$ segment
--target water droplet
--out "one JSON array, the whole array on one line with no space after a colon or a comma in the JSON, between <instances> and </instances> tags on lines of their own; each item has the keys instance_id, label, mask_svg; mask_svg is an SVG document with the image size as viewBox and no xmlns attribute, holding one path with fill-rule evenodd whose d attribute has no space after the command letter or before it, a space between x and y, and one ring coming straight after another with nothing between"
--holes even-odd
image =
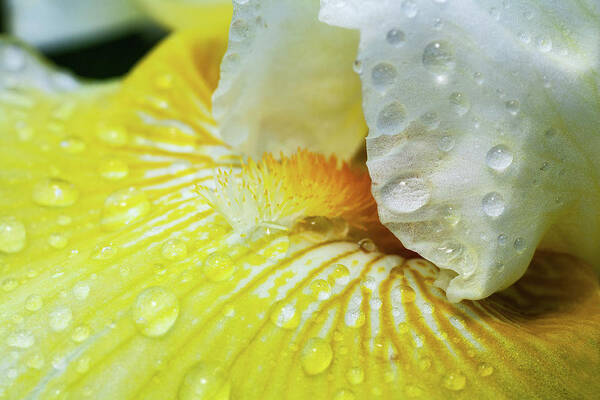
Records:
<instances>
[{"instance_id":1,"label":"water droplet","mask_svg":"<svg viewBox=\"0 0 600 400\"><path fill-rule=\"evenodd\" d=\"M369 253L378 251L378 249L376 245L371 239L367 238L362 238L364 239L359 240L358 244L360 248L364 251Z\"/></svg>"},{"instance_id":2,"label":"water droplet","mask_svg":"<svg viewBox=\"0 0 600 400\"><path fill-rule=\"evenodd\" d=\"M320 300L325 300L329 298L331 294L331 285L325 280L321 279L317 279L310 284L310 289L313 296Z\"/></svg>"},{"instance_id":3,"label":"water droplet","mask_svg":"<svg viewBox=\"0 0 600 400\"><path fill-rule=\"evenodd\" d=\"M49 324L51 329L58 332L63 331L68 328L71 323L72 319L72 314L71 309L65 306L60 306L52 311L49 315Z\"/></svg>"},{"instance_id":4,"label":"water droplet","mask_svg":"<svg viewBox=\"0 0 600 400\"><path fill-rule=\"evenodd\" d=\"M115 230L139 220L143 217L150 211L151 205L146 195L143 191L131 187L124 189L118 190L107 197L104 204L101 222L102 227L107 230Z\"/></svg>"},{"instance_id":5,"label":"water droplet","mask_svg":"<svg viewBox=\"0 0 600 400\"><path fill-rule=\"evenodd\" d=\"M76 299L82 301L80 300L84 300L88 297L90 289L90 288L88 284L84 282L77 282L73 287L72 292Z\"/></svg>"},{"instance_id":6,"label":"water droplet","mask_svg":"<svg viewBox=\"0 0 600 400\"><path fill-rule=\"evenodd\" d=\"M10 333L7 339L8 346L20 349L26 349L30 347L35 343L35 339L33 335L30 331L21 330Z\"/></svg>"},{"instance_id":7,"label":"water droplet","mask_svg":"<svg viewBox=\"0 0 600 400\"><path fill-rule=\"evenodd\" d=\"M345 323L348 326L354 328L359 328L365 324L366 320L366 315L361 309L357 308L351 308L353 309L348 309L344 317Z\"/></svg>"},{"instance_id":8,"label":"water droplet","mask_svg":"<svg viewBox=\"0 0 600 400\"><path fill-rule=\"evenodd\" d=\"M86 373L89 369L90 363L90 358L88 357L83 357L77 361L75 368L76 372L82 374Z\"/></svg>"},{"instance_id":9,"label":"water droplet","mask_svg":"<svg viewBox=\"0 0 600 400\"><path fill-rule=\"evenodd\" d=\"M553 46L552 43L551 39L542 37L537 37L536 40L536 45L539 51L543 53L546 53L551 51Z\"/></svg>"},{"instance_id":10,"label":"water droplet","mask_svg":"<svg viewBox=\"0 0 600 400\"><path fill-rule=\"evenodd\" d=\"M437 74L446 72L455 68L455 64L454 53L451 45L444 41L435 41L428 44L425 48L422 58L422 62L425 68L432 72Z\"/></svg>"},{"instance_id":11,"label":"water droplet","mask_svg":"<svg viewBox=\"0 0 600 400\"><path fill-rule=\"evenodd\" d=\"M357 398L356 397L352 391L345 389L341 389L335 394L334 399L335 400L354 400Z\"/></svg>"},{"instance_id":12,"label":"water droplet","mask_svg":"<svg viewBox=\"0 0 600 400\"><path fill-rule=\"evenodd\" d=\"M402 30L396 29L392 29L387 32L386 36L386 40L390 45L397 46L401 46L405 41L405 34Z\"/></svg>"},{"instance_id":13,"label":"water droplet","mask_svg":"<svg viewBox=\"0 0 600 400\"><path fill-rule=\"evenodd\" d=\"M101 163L98 170L101 177L108 180L119 180L127 177L129 173L129 169L126 163L122 161L115 159L110 159L112 160L107 160Z\"/></svg>"},{"instance_id":14,"label":"water droplet","mask_svg":"<svg viewBox=\"0 0 600 400\"><path fill-rule=\"evenodd\" d=\"M501 215L504 211L505 207L505 203L503 197L499 193L495 192L490 192L483 197L482 202L482 208L485 214L491 217L497 217Z\"/></svg>"},{"instance_id":15,"label":"water droplet","mask_svg":"<svg viewBox=\"0 0 600 400\"><path fill-rule=\"evenodd\" d=\"M382 87L389 85L393 83L397 76L397 70L392 64L383 62L376 65L372 70L372 81L375 86Z\"/></svg>"},{"instance_id":16,"label":"water droplet","mask_svg":"<svg viewBox=\"0 0 600 400\"><path fill-rule=\"evenodd\" d=\"M2 66L6 71L15 72L22 70L25 66L26 61L25 56L22 50L17 47L13 45L3 46L0 56L0 59Z\"/></svg>"},{"instance_id":17,"label":"water droplet","mask_svg":"<svg viewBox=\"0 0 600 400\"><path fill-rule=\"evenodd\" d=\"M421 124L422 123L426 128L426 129L430 131L438 128L440 124L440 120L436 112L431 111L424 114L420 117Z\"/></svg>"},{"instance_id":18,"label":"water droplet","mask_svg":"<svg viewBox=\"0 0 600 400\"><path fill-rule=\"evenodd\" d=\"M230 382L222 370L210 364L204 363L199 363L186 372L182 383L179 389L178 396L179 400L227 400L230 398L231 386Z\"/></svg>"},{"instance_id":19,"label":"water droplet","mask_svg":"<svg viewBox=\"0 0 600 400\"><path fill-rule=\"evenodd\" d=\"M0 251L7 253L16 253L20 251L25 247L26 241L26 229L23 223L13 217L0 217Z\"/></svg>"},{"instance_id":20,"label":"water droplet","mask_svg":"<svg viewBox=\"0 0 600 400\"><path fill-rule=\"evenodd\" d=\"M471 104L468 98L463 94L459 92L454 92L449 96L449 100L451 108L453 109L455 113L461 116L465 115L471 108Z\"/></svg>"},{"instance_id":21,"label":"water droplet","mask_svg":"<svg viewBox=\"0 0 600 400\"><path fill-rule=\"evenodd\" d=\"M526 248L526 244L525 240L521 237L518 237L514 242L513 246L518 253L522 253L524 252Z\"/></svg>"},{"instance_id":22,"label":"water droplet","mask_svg":"<svg viewBox=\"0 0 600 400\"><path fill-rule=\"evenodd\" d=\"M520 107L520 102L517 100L510 100L505 102L505 106L508 112L513 115L517 115L519 111Z\"/></svg>"},{"instance_id":23,"label":"water droplet","mask_svg":"<svg viewBox=\"0 0 600 400\"><path fill-rule=\"evenodd\" d=\"M7 292L9 292L15 289L18 285L19 284L17 280L12 278L7 278L9 279L5 279L2 283L2 289Z\"/></svg>"},{"instance_id":24,"label":"water droplet","mask_svg":"<svg viewBox=\"0 0 600 400\"><path fill-rule=\"evenodd\" d=\"M333 352L329 343L323 339L319 338L310 338L308 341L301 354L301 364L306 374L311 375L316 375L326 370L329 366L333 358Z\"/></svg>"},{"instance_id":25,"label":"water droplet","mask_svg":"<svg viewBox=\"0 0 600 400\"><path fill-rule=\"evenodd\" d=\"M48 238L48 242L50 246L56 249L62 249L66 247L68 243L68 239L66 235L59 233L52 233Z\"/></svg>"},{"instance_id":26,"label":"water droplet","mask_svg":"<svg viewBox=\"0 0 600 400\"><path fill-rule=\"evenodd\" d=\"M139 331L144 335L150 337L159 337L167 333L174 324L178 317L179 313L179 302L176 295L167 289L160 287L150 287L141 292L136 298L132 308L132 317L135 324Z\"/></svg>"},{"instance_id":27,"label":"water droplet","mask_svg":"<svg viewBox=\"0 0 600 400\"><path fill-rule=\"evenodd\" d=\"M399 133L405 128L406 112L405 107L399 102L395 101L385 106L378 114L376 125L381 134L390 135Z\"/></svg>"},{"instance_id":28,"label":"water droplet","mask_svg":"<svg viewBox=\"0 0 600 400\"><path fill-rule=\"evenodd\" d=\"M108 144L113 146L118 147L125 145L128 141L128 136L125 130L119 127L99 127L97 134L98 138Z\"/></svg>"},{"instance_id":29,"label":"water droplet","mask_svg":"<svg viewBox=\"0 0 600 400\"><path fill-rule=\"evenodd\" d=\"M403 2L401 6L402 10L406 16L406 17L410 18L414 18L417 14L418 13L418 9L417 5L414 1L410 0L407 0Z\"/></svg>"},{"instance_id":30,"label":"water droplet","mask_svg":"<svg viewBox=\"0 0 600 400\"><path fill-rule=\"evenodd\" d=\"M71 183L61 179L53 178L42 180L34 185L32 194L33 200L36 203L43 206L56 207L64 207L72 205L76 202L79 196L79 190Z\"/></svg>"},{"instance_id":31,"label":"water droplet","mask_svg":"<svg viewBox=\"0 0 600 400\"><path fill-rule=\"evenodd\" d=\"M438 149L441 151L445 152L449 152L454 148L455 144L455 139L453 136L445 135L441 137L440 137L438 141Z\"/></svg>"},{"instance_id":32,"label":"water droplet","mask_svg":"<svg viewBox=\"0 0 600 400\"><path fill-rule=\"evenodd\" d=\"M398 285L393 288L390 293L391 299L395 304L406 304L414 302L416 298L416 294L414 290L410 286L404 285Z\"/></svg>"},{"instance_id":33,"label":"water droplet","mask_svg":"<svg viewBox=\"0 0 600 400\"><path fill-rule=\"evenodd\" d=\"M329 277L333 282L337 284L344 285L348 283L349 279L350 273L348 269L345 265L341 264L337 264L333 267L335 267L333 271Z\"/></svg>"},{"instance_id":34,"label":"water droplet","mask_svg":"<svg viewBox=\"0 0 600 400\"><path fill-rule=\"evenodd\" d=\"M233 275L235 268L232 258L226 254L218 252L215 252L208 256L204 262L203 267L203 271L208 280L215 282L219 282L227 280Z\"/></svg>"},{"instance_id":35,"label":"water droplet","mask_svg":"<svg viewBox=\"0 0 600 400\"><path fill-rule=\"evenodd\" d=\"M43 301L40 295L31 295L26 299L25 304L25 308L29 311L34 312L40 310L43 305Z\"/></svg>"},{"instance_id":36,"label":"water droplet","mask_svg":"<svg viewBox=\"0 0 600 400\"><path fill-rule=\"evenodd\" d=\"M531 42L531 35L527 32L520 32L518 35L519 38L523 43L528 44Z\"/></svg>"},{"instance_id":37,"label":"water droplet","mask_svg":"<svg viewBox=\"0 0 600 400\"><path fill-rule=\"evenodd\" d=\"M37 370L41 369L44 365L45 362L43 356L40 354L33 354L26 362L27 366L32 369L37 369Z\"/></svg>"},{"instance_id":38,"label":"water droplet","mask_svg":"<svg viewBox=\"0 0 600 400\"><path fill-rule=\"evenodd\" d=\"M235 41L243 41L249 38L250 33L250 29L248 24L245 20L241 19L237 19L232 22L230 28L230 40Z\"/></svg>"},{"instance_id":39,"label":"water droplet","mask_svg":"<svg viewBox=\"0 0 600 400\"><path fill-rule=\"evenodd\" d=\"M60 146L64 151L68 153L73 154L79 153L85 150L86 146L85 142L81 138L77 137L69 137L61 141Z\"/></svg>"},{"instance_id":40,"label":"water droplet","mask_svg":"<svg viewBox=\"0 0 600 400\"><path fill-rule=\"evenodd\" d=\"M354 367L349 369L346 373L346 378L351 385L356 385L361 384L364 380L364 372L362 368L358 367Z\"/></svg>"},{"instance_id":41,"label":"water droplet","mask_svg":"<svg viewBox=\"0 0 600 400\"><path fill-rule=\"evenodd\" d=\"M507 235L503 234L500 234L498 237L498 244L501 246L505 246L508 240L508 239Z\"/></svg>"},{"instance_id":42,"label":"water droplet","mask_svg":"<svg viewBox=\"0 0 600 400\"><path fill-rule=\"evenodd\" d=\"M480 376L486 377L492 375L492 374L494 371L494 367L486 363L480 363L478 367L478 372Z\"/></svg>"},{"instance_id":43,"label":"water droplet","mask_svg":"<svg viewBox=\"0 0 600 400\"><path fill-rule=\"evenodd\" d=\"M430 199L430 191L423 179L416 177L401 178L386 185L381 190L380 195L386 208L395 213L401 214L414 212L427 204Z\"/></svg>"},{"instance_id":44,"label":"water droplet","mask_svg":"<svg viewBox=\"0 0 600 400\"><path fill-rule=\"evenodd\" d=\"M357 74L361 74L363 71L363 66L362 61L358 60L355 60L353 63L353 69Z\"/></svg>"},{"instance_id":45,"label":"water droplet","mask_svg":"<svg viewBox=\"0 0 600 400\"><path fill-rule=\"evenodd\" d=\"M507 146L503 145L498 145L491 148L486 155L486 164L492 169L500 172L503 171L511 165L513 161L513 154Z\"/></svg>"},{"instance_id":46,"label":"water droplet","mask_svg":"<svg viewBox=\"0 0 600 400\"><path fill-rule=\"evenodd\" d=\"M183 258L187 255L187 247L185 243L181 240L177 239L171 239L164 243L161 250L161 253L164 258L168 260L179 260Z\"/></svg>"},{"instance_id":47,"label":"water droplet","mask_svg":"<svg viewBox=\"0 0 600 400\"><path fill-rule=\"evenodd\" d=\"M478 85L480 85L484 82L483 75L483 74L479 72L475 72L473 75L473 77L475 81Z\"/></svg>"},{"instance_id":48,"label":"water droplet","mask_svg":"<svg viewBox=\"0 0 600 400\"><path fill-rule=\"evenodd\" d=\"M554 128L548 128L550 129L546 130L544 134L545 134L546 138L552 138L556 136L558 132L558 130Z\"/></svg>"},{"instance_id":49,"label":"water droplet","mask_svg":"<svg viewBox=\"0 0 600 400\"><path fill-rule=\"evenodd\" d=\"M80 343L84 341L89 337L90 333L90 329L89 327L85 325L80 325L82 326L78 326L74 329L71 337L74 342Z\"/></svg>"},{"instance_id":50,"label":"water droplet","mask_svg":"<svg viewBox=\"0 0 600 400\"><path fill-rule=\"evenodd\" d=\"M463 389L466 385L466 377L462 374L458 372L454 372L456 373L451 373L445 376L443 382L444 387L450 390L455 391L459 391Z\"/></svg>"},{"instance_id":51,"label":"water droplet","mask_svg":"<svg viewBox=\"0 0 600 400\"><path fill-rule=\"evenodd\" d=\"M285 303L280 303L275 305L274 309L270 317L271 321L277 326L286 329L295 329L300 322L300 315L296 313L296 309L293 304Z\"/></svg>"}]
</instances>

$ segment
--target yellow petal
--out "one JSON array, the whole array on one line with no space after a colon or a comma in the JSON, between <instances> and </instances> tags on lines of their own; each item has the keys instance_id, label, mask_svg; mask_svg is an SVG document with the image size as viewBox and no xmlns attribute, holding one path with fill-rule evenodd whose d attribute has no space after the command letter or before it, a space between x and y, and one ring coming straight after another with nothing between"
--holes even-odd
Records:
<instances>
[{"instance_id":1,"label":"yellow petal","mask_svg":"<svg viewBox=\"0 0 600 400\"><path fill-rule=\"evenodd\" d=\"M146 12L159 22L172 29L185 29L193 28L203 35L208 36L215 35L226 36L231 19L232 13L232 5L231 1L223 0L136 0Z\"/></svg>"},{"instance_id":2,"label":"yellow petal","mask_svg":"<svg viewBox=\"0 0 600 400\"><path fill-rule=\"evenodd\" d=\"M53 73L26 56L28 68L44 72L21 81L37 83L1 90L0 150L1 216L0 247L0 392L5 398L136 399L278 399L531 398L592 398L597 393L600 337L600 293L596 276L581 262L565 256L541 253L525 278L514 288L482 302L449 303L441 290L431 287L438 270L428 262L380 252L376 247L385 238L376 227L363 232L355 222L375 211L368 201L352 209L358 196L370 194L362 174L345 167L332 167L327 159L307 153L276 163L270 157L256 164L242 164L218 138L210 113L210 95L218 79L218 64L225 43L217 41L196 42L192 33L181 33L166 41L121 84L89 86L74 82L67 93L52 91L47 79ZM208 199L198 193L212 187L230 191L232 202L251 199L260 208L274 205L251 184L289 200L295 179L304 209L292 208L293 223L276 224L289 214L257 213L256 227L235 228L235 206L218 208L227 198ZM34 196L38 181L55 188ZM335 181L348 182L346 191L336 190Z\"/></svg>"}]
</instances>

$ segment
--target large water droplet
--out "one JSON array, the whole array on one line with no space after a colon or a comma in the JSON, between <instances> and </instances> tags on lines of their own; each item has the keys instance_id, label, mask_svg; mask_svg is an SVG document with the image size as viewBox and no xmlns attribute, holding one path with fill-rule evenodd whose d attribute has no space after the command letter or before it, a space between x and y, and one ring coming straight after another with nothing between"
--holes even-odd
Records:
<instances>
[{"instance_id":1,"label":"large water droplet","mask_svg":"<svg viewBox=\"0 0 600 400\"><path fill-rule=\"evenodd\" d=\"M380 193L384 206L391 211L398 214L414 212L427 204L430 199L430 191L423 179L416 177L401 178L386 185L382 188Z\"/></svg>"},{"instance_id":2,"label":"large water droplet","mask_svg":"<svg viewBox=\"0 0 600 400\"><path fill-rule=\"evenodd\" d=\"M186 372L182 383L179 389L178 398L181 400L227 400L230 398L231 386L230 382L222 370L210 364L204 363L199 363Z\"/></svg>"},{"instance_id":3,"label":"large water droplet","mask_svg":"<svg viewBox=\"0 0 600 400\"><path fill-rule=\"evenodd\" d=\"M15 253L20 251L25 247L26 241L26 230L24 224L15 218L6 216L4 217L0 217L0 251L7 253Z\"/></svg>"},{"instance_id":4,"label":"large water droplet","mask_svg":"<svg viewBox=\"0 0 600 400\"><path fill-rule=\"evenodd\" d=\"M505 206L504 198L497 192L490 192L483 197L482 202L482 208L485 214L491 217L498 217L504 212Z\"/></svg>"},{"instance_id":5,"label":"large water droplet","mask_svg":"<svg viewBox=\"0 0 600 400\"><path fill-rule=\"evenodd\" d=\"M79 190L71 183L61 179L53 178L42 180L34 185L32 195L33 201L39 205L53 207L64 207L72 205L76 202L79 196Z\"/></svg>"},{"instance_id":6,"label":"large water droplet","mask_svg":"<svg viewBox=\"0 0 600 400\"><path fill-rule=\"evenodd\" d=\"M372 81L375 86L382 87L389 85L393 83L397 76L397 71L395 67L389 63L383 62L376 65L372 70Z\"/></svg>"},{"instance_id":7,"label":"large water droplet","mask_svg":"<svg viewBox=\"0 0 600 400\"><path fill-rule=\"evenodd\" d=\"M430 43L425 47L422 58L422 62L426 69L437 74L446 72L455 68L455 64L454 53L451 45L444 41L435 41Z\"/></svg>"},{"instance_id":8,"label":"large water droplet","mask_svg":"<svg viewBox=\"0 0 600 400\"><path fill-rule=\"evenodd\" d=\"M217 282L228 280L233 275L235 268L232 258L226 254L218 252L215 252L207 257L203 265L203 271L205 275L210 281Z\"/></svg>"},{"instance_id":9,"label":"large water droplet","mask_svg":"<svg viewBox=\"0 0 600 400\"><path fill-rule=\"evenodd\" d=\"M51 329L58 332L63 331L69 327L71 323L72 319L72 313L71 309L65 306L60 306L53 310L49 315L49 324Z\"/></svg>"},{"instance_id":10,"label":"large water droplet","mask_svg":"<svg viewBox=\"0 0 600 400\"><path fill-rule=\"evenodd\" d=\"M329 366L333 358L333 352L330 344L322 338L310 338L308 341L301 354L301 363L304 370L308 375L314 375L324 372Z\"/></svg>"},{"instance_id":11,"label":"large water droplet","mask_svg":"<svg viewBox=\"0 0 600 400\"><path fill-rule=\"evenodd\" d=\"M513 154L507 146L503 145L498 145L491 148L486 155L486 164L491 168L499 172L503 171L511 165L513 160Z\"/></svg>"},{"instance_id":12,"label":"large water droplet","mask_svg":"<svg viewBox=\"0 0 600 400\"><path fill-rule=\"evenodd\" d=\"M138 329L143 335L150 337L158 337L167 333L174 324L178 317L179 313L179 302L175 294L165 288L159 287L150 287L141 292L137 297L132 308L132 318Z\"/></svg>"},{"instance_id":13,"label":"large water droplet","mask_svg":"<svg viewBox=\"0 0 600 400\"><path fill-rule=\"evenodd\" d=\"M143 191L130 187L115 192L106 198L104 205L101 222L102 227L107 230L115 230L134 222L140 219L150 211L151 205L146 195Z\"/></svg>"},{"instance_id":14,"label":"large water droplet","mask_svg":"<svg viewBox=\"0 0 600 400\"><path fill-rule=\"evenodd\" d=\"M401 132L405 127L406 111L404 106L399 102L392 102L383 108L378 115L377 120L377 127L381 134L392 135Z\"/></svg>"}]
</instances>

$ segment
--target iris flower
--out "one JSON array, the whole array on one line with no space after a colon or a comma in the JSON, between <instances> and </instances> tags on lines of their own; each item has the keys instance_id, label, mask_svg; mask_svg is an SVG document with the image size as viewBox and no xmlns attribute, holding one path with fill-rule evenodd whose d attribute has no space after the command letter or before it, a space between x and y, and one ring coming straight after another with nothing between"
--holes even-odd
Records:
<instances>
[{"instance_id":1,"label":"iris flower","mask_svg":"<svg viewBox=\"0 0 600 400\"><path fill-rule=\"evenodd\" d=\"M81 80L51 66L25 47L6 38L0 42L0 398L13 399L448 399L593 399L600 393L600 294L598 275L598 165L600 9L595 1L472 1L236 0L228 39L225 23L209 16L229 14L229 5L215 0L195 4L207 8L206 18L173 33L122 80L101 83ZM154 11L175 25L168 15L187 15L183 7L176 13ZM368 125L366 156L360 155Z\"/></svg>"}]
</instances>

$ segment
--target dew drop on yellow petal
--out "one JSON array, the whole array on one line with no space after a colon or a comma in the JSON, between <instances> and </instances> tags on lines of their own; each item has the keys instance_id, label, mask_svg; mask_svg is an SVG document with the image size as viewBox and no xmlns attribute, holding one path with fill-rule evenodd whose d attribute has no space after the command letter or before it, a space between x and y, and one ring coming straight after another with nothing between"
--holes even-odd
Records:
<instances>
[{"instance_id":1,"label":"dew drop on yellow petal","mask_svg":"<svg viewBox=\"0 0 600 400\"><path fill-rule=\"evenodd\" d=\"M24 330L21 330L10 333L7 339L7 344L11 347L21 349L26 349L30 347L35 343L35 339L33 335L30 331Z\"/></svg>"},{"instance_id":2,"label":"dew drop on yellow petal","mask_svg":"<svg viewBox=\"0 0 600 400\"><path fill-rule=\"evenodd\" d=\"M146 195L143 191L131 187L119 190L109 195L105 201L102 216L101 223L104 229L109 230L115 230L138 220L144 216L150 211L151 205Z\"/></svg>"},{"instance_id":3,"label":"dew drop on yellow petal","mask_svg":"<svg viewBox=\"0 0 600 400\"><path fill-rule=\"evenodd\" d=\"M333 271L330 275L329 278L335 283L343 285L347 283L349 280L350 273L348 269L345 265L341 264L336 264Z\"/></svg>"},{"instance_id":4,"label":"dew drop on yellow petal","mask_svg":"<svg viewBox=\"0 0 600 400\"><path fill-rule=\"evenodd\" d=\"M364 371L359 367L354 367L349 369L346 373L346 378L351 385L357 385L363 382L364 378Z\"/></svg>"},{"instance_id":5,"label":"dew drop on yellow petal","mask_svg":"<svg viewBox=\"0 0 600 400\"><path fill-rule=\"evenodd\" d=\"M117 147L125 145L128 141L128 136L124 129L117 127L100 127L98 130L97 135L99 139L110 145Z\"/></svg>"},{"instance_id":6,"label":"dew drop on yellow petal","mask_svg":"<svg viewBox=\"0 0 600 400\"><path fill-rule=\"evenodd\" d=\"M29 311L34 312L40 310L43 305L43 301L40 295L31 295L26 299L25 304L25 308Z\"/></svg>"},{"instance_id":7,"label":"dew drop on yellow petal","mask_svg":"<svg viewBox=\"0 0 600 400\"><path fill-rule=\"evenodd\" d=\"M90 333L90 329L88 326L84 325L79 325L81 326L78 326L74 329L71 337L74 342L80 343L84 341L89 337Z\"/></svg>"},{"instance_id":8,"label":"dew drop on yellow petal","mask_svg":"<svg viewBox=\"0 0 600 400\"><path fill-rule=\"evenodd\" d=\"M168 260L176 260L184 258L187 254L187 247L185 243L181 240L177 239L171 239L164 243L161 250L161 253L164 258Z\"/></svg>"},{"instance_id":9,"label":"dew drop on yellow petal","mask_svg":"<svg viewBox=\"0 0 600 400\"><path fill-rule=\"evenodd\" d=\"M333 358L333 352L330 344L322 338L310 338L302 352L301 359L302 366L306 374L311 375L315 375L321 373L327 369L331 363Z\"/></svg>"},{"instance_id":10,"label":"dew drop on yellow petal","mask_svg":"<svg viewBox=\"0 0 600 400\"><path fill-rule=\"evenodd\" d=\"M38 370L42 368L46 362L41 354L33 354L26 362L26 364L29 368Z\"/></svg>"},{"instance_id":11,"label":"dew drop on yellow petal","mask_svg":"<svg viewBox=\"0 0 600 400\"><path fill-rule=\"evenodd\" d=\"M416 298L416 294L414 290L410 286L404 285L398 285L392 289L390 294L393 302L398 302L404 304L410 303L414 302Z\"/></svg>"},{"instance_id":12,"label":"dew drop on yellow petal","mask_svg":"<svg viewBox=\"0 0 600 400\"><path fill-rule=\"evenodd\" d=\"M352 391L345 389L341 389L335 394L334 399L335 400L354 400L357 398L356 397Z\"/></svg>"},{"instance_id":13,"label":"dew drop on yellow petal","mask_svg":"<svg viewBox=\"0 0 600 400\"><path fill-rule=\"evenodd\" d=\"M276 304L270 316L271 321L277 326L282 328L289 329L295 329L299 325L300 319L299 313L296 312L296 308L293 304L285 303L281 302Z\"/></svg>"},{"instance_id":14,"label":"dew drop on yellow petal","mask_svg":"<svg viewBox=\"0 0 600 400\"><path fill-rule=\"evenodd\" d=\"M66 247L68 243L68 239L64 234L58 233L52 233L48 238L48 242L50 246L56 249L62 249Z\"/></svg>"},{"instance_id":15,"label":"dew drop on yellow petal","mask_svg":"<svg viewBox=\"0 0 600 400\"><path fill-rule=\"evenodd\" d=\"M205 275L210 281L217 282L223 281L229 279L233 274L235 269L232 258L226 254L218 252L215 252L207 257L204 263L203 267L203 271Z\"/></svg>"},{"instance_id":16,"label":"dew drop on yellow petal","mask_svg":"<svg viewBox=\"0 0 600 400\"><path fill-rule=\"evenodd\" d=\"M331 294L331 285L326 281L322 279L319 279L312 282L310 286L311 292L313 296L320 300L325 300L329 298Z\"/></svg>"},{"instance_id":17,"label":"dew drop on yellow petal","mask_svg":"<svg viewBox=\"0 0 600 400\"><path fill-rule=\"evenodd\" d=\"M480 376L486 377L492 375L492 374L494 371L494 367L486 363L480 363L478 367L478 372Z\"/></svg>"},{"instance_id":18,"label":"dew drop on yellow petal","mask_svg":"<svg viewBox=\"0 0 600 400\"><path fill-rule=\"evenodd\" d=\"M185 375L179 390L178 396L179 400L229 400L231 390L231 386L230 382L221 370L210 364L202 363L198 363L189 370Z\"/></svg>"},{"instance_id":19,"label":"dew drop on yellow petal","mask_svg":"<svg viewBox=\"0 0 600 400\"><path fill-rule=\"evenodd\" d=\"M463 389L466 385L466 377L459 372L454 372L449 374L444 377L443 382L444 387L450 390L455 391L459 391Z\"/></svg>"},{"instance_id":20,"label":"dew drop on yellow petal","mask_svg":"<svg viewBox=\"0 0 600 400\"><path fill-rule=\"evenodd\" d=\"M23 249L26 243L26 229L23 223L13 217L0 217L0 252L11 253L16 253Z\"/></svg>"},{"instance_id":21,"label":"dew drop on yellow petal","mask_svg":"<svg viewBox=\"0 0 600 400\"><path fill-rule=\"evenodd\" d=\"M61 141L60 146L64 151L70 154L74 154L79 153L85 150L86 146L85 142L81 138L72 136L74 137L68 137Z\"/></svg>"},{"instance_id":22,"label":"dew drop on yellow petal","mask_svg":"<svg viewBox=\"0 0 600 400\"><path fill-rule=\"evenodd\" d=\"M137 297L133 305L132 312L132 317L135 324L139 331L144 335L150 337L158 337L167 333L174 324L178 317L179 313L179 302L175 294L162 287L150 287L141 292Z\"/></svg>"},{"instance_id":23,"label":"dew drop on yellow petal","mask_svg":"<svg viewBox=\"0 0 600 400\"><path fill-rule=\"evenodd\" d=\"M38 182L34 185L32 195L33 201L39 205L51 207L66 207L74 204L77 200L79 196L79 191L73 184L65 180L54 178L49 178Z\"/></svg>"},{"instance_id":24,"label":"dew drop on yellow petal","mask_svg":"<svg viewBox=\"0 0 600 400\"><path fill-rule=\"evenodd\" d=\"M128 165L124 162L120 160L114 159L104 161L100 165L98 171L101 177L108 180L119 180L124 178L128 176L129 171Z\"/></svg>"},{"instance_id":25,"label":"dew drop on yellow petal","mask_svg":"<svg viewBox=\"0 0 600 400\"><path fill-rule=\"evenodd\" d=\"M72 319L72 313L71 309L65 306L60 306L53 310L49 315L49 324L51 329L58 332L63 331L68 328L71 323Z\"/></svg>"}]
</instances>

